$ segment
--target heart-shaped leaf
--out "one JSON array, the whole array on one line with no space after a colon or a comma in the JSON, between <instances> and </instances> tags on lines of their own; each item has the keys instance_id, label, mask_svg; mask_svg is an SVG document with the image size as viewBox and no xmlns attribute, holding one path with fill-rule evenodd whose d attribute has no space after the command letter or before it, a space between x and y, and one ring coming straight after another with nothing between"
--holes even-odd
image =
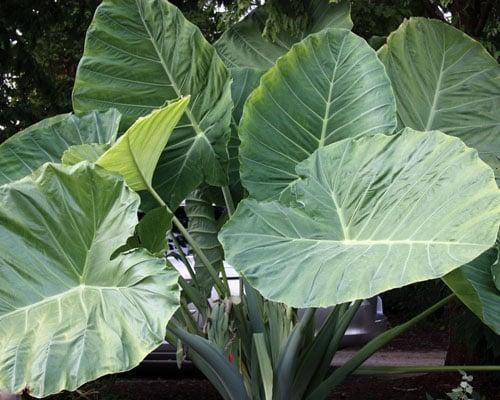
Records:
<instances>
[{"instance_id":1,"label":"heart-shaped leaf","mask_svg":"<svg viewBox=\"0 0 500 400\"><path fill-rule=\"evenodd\" d=\"M255 200L243 200L232 218L224 227L220 235L227 261L267 298L296 307L322 307L371 297L386 290L441 276L472 260L490 247L495 241L500 223L500 192L495 182L492 170L478 158L475 150L468 148L458 139L439 132L418 132L407 129L404 133L393 136L380 135L344 140L320 149L296 167L296 174L301 177L292 188L297 198L288 205L276 201L259 203Z\"/></svg>"},{"instance_id":2,"label":"heart-shaped leaf","mask_svg":"<svg viewBox=\"0 0 500 400\"><path fill-rule=\"evenodd\" d=\"M123 180L92 164L81 163L74 166L47 164L32 175L0 188L0 392L19 393L25 390L33 396L41 397L64 390L72 390L103 375L131 369L163 341L167 323L179 304L178 273L165 268L165 261L142 250L122 254L111 260L112 252L127 240L137 223L138 195L125 186Z\"/></svg>"},{"instance_id":3,"label":"heart-shaped leaf","mask_svg":"<svg viewBox=\"0 0 500 400\"><path fill-rule=\"evenodd\" d=\"M74 145L94 143L104 144L113 141L116 137L120 120L120 115L116 110L112 109L102 113L94 111L79 117L72 114L63 114L43 120L17 133L0 145L0 185L20 179L31 173L47 162L60 162L65 150Z\"/></svg>"},{"instance_id":4,"label":"heart-shaped leaf","mask_svg":"<svg viewBox=\"0 0 500 400\"><path fill-rule=\"evenodd\" d=\"M386 44L378 53L385 66L392 83L397 103L398 116L401 127L409 127L420 130L439 130L462 139L467 145L477 149L481 158L494 169L498 181L500 176L500 66L494 58L490 56L481 44L444 22L422 18L411 18L390 35Z\"/></svg>"},{"instance_id":5,"label":"heart-shaped leaf","mask_svg":"<svg viewBox=\"0 0 500 400\"><path fill-rule=\"evenodd\" d=\"M232 105L230 89L231 80L227 70L212 46L206 41L197 27L186 20L180 11L166 0L104 0L98 8L87 33L84 52L77 71L73 95L73 108L79 112L114 106L123 113L121 129L126 130L137 119L164 105L167 101L190 95L192 99L181 122L175 129L169 141L168 150L163 152L153 180L153 186L173 209L193 190L203 182L213 185L227 185L227 145L230 135L230 121Z\"/></svg>"},{"instance_id":6,"label":"heart-shaped leaf","mask_svg":"<svg viewBox=\"0 0 500 400\"><path fill-rule=\"evenodd\" d=\"M96 163L105 169L120 173L125 179L129 187L136 191L146 190L151 187L153 175L159 159L169 139L172 132L182 116L189 102L189 97L185 97L151 113L145 117L140 117L111 148L102 155Z\"/></svg>"},{"instance_id":7,"label":"heart-shaped leaf","mask_svg":"<svg viewBox=\"0 0 500 400\"><path fill-rule=\"evenodd\" d=\"M347 30L331 29L310 36L295 46L284 56L262 77L260 85L250 96L245 104L239 132L240 140L241 181L252 197L260 200L275 199L288 194L291 183L298 178L295 169L296 165L311 155L316 149L342 139L376 133L392 133L396 125L395 103L389 80L374 50L361 38Z\"/></svg>"},{"instance_id":8,"label":"heart-shaped leaf","mask_svg":"<svg viewBox=\"0 0 500 400\"><path fill-rule=\"evenodd\" d=\"M229 28L215 44L216 49L227 66L231 68L238 68L245 67L256 68L264 71L272 67L278 58L286 53L294 43L298 42L311 33L315 33L327 28L340 28L351 29L353 25L350 15L350 2L346 0L334 3L328 0L313 0L306 2L308 23L306 29L299 35L292 35L285 30L279 34L275 40L265 38L263 34L268 15L264 8L259 8L251 13L241 21Z\"/></svg>"}]
</instances>

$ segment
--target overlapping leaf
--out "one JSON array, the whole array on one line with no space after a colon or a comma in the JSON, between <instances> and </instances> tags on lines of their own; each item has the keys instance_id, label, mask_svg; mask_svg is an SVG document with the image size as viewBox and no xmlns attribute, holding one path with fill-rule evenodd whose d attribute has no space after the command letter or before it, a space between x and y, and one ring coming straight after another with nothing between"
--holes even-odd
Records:
<instances>
[{"instance_id":1,"label":"overlapping leaf","mask_svg":"<svg viewBox=\"0 0 500 400\"><path fill-rule=\"evenodd\" d=\"M264 38L263 34L267 13L263 8L258 8L241 21L228 29L215 44L216 49L227 66L231 68L249 67L259 69L264 71L272 67L278 58L286 53L293 44L301 40L309 34L318 32L326 28L340 28L351 29L353 25L350 16L350 1L344 1L333 3L328 0L313 0L308 3L308 25L306 30L299 36L283 31L274 41Z\"/></svg>"},{"instance_id":2,"label":"overlapping leaf","mask_svg":"<svg viewBox=\"0 0 500 400\"><path fill-rule=\"evenodd\" d=\"M215 214L215 210L211 203L208 199L206 193L207 189L200 189L192 193L186 198L185 207L186 214L189 220L188 225L188 230L191 235L198 244L214 268L219 272L223 267L223 251L217 237L219 230L219 226ZM203 262L195 255L194 257L196 272L200 286L206 290L208 295L210 289L213 285L212 280Z\"/></svg>"},{"instance_id":3,"label":"overlapping leaf","mask_svg":"<svg viewBox=\"0 0 500 400\"><path fill-rule=\"evenodd\" d=\"M189 102L189 97L185 97L151 113L144 117L140 117L111 148L100 157L96 163L105 169L120 173L125 179L129 187L136 191L147 190L151 187L153 175L159 159L173 131L183 114Z\"/></svg>"},{"instance_id":4,"label":"overlapping leaf","mask_svg":"<svg viewBox=\"0 0 500 400\"><path fill-rule=\"evenodd\" d=\"M297 200L288 205L274 201L258 203L255 199L241 202L234 216L224 227L220 235L227 260L258 290L267 298L298 307L322 307L370 297L387 290L414 282L439 277L474 259L489 248L495 241L500 222L500 194L491 169L478 159L476 151L466 147L460 140L439 132L422 133L406 129L404 133L393 136L380 135L344 140L322 148L297 166L296 174L302 178L292 186Z\"/></svg>"},{"instance_id":5,"label":"overlapping leaf","mask_svg":"<svg viewBox=\"0 0 500 400\"><path fill-rule=\"evenodd\" d=\"M463 303L468 307L487 325L498 334L500 334L500 291L496 288L492 274L491 268L498 258L498 252L496 248L492 248L477 258L458 269L443 277L444 282L448 285Z\"/></svg>"},{"instance_id":6,"label":"overlapping leaf","mask_svg":"<svg viewBox=\"0 0 500 400\"><path fill-rule=\"evenodd\" d=\"M189 95L192 99L184 117L174 131L169 141L168 151L163 152L154 177L153 185L173 208L191 191L204 181L213 185L227 184L227 145L230 134L231 101L229 73L211 45L204 39L198 28L186 20L178 9L165 0L105 0L98 8L87 34L84 55L78 67L73 96L73 106L77 112L114 106L123 113L122 131L126 129L137 119L164 105L166 101Z\"/></svg>"},{"instance_id":7,"label":"overlapping leaf","mask_svg":"<svg viewBox=\"0 0 500 400\"><path fill-rule=\"evenodd\" d=\"M229 70L233 79L231 90L234 107L231 120L231 137L228 145L229 157L229 185L234 201L239 201L244 195L244 190L241 184L240 175L240 164L238 159L240 142L238 131L244 104L249 95L258 85L263 71L251 68L233 68Z\"/></svg>"},{"instance_id":8,"label":"overlapping leaf","mask_svg":"<svg viewBox=\"0 0 500 400\"><path fill-rule=\"evenodd\" d=\"M242 183L253 197L260 200L275 199L287 194L291 183L298 178L294 168L317 149L341 139L377 133L391 133L396 125L395 103L389 80L374 50L361 38L346 30L340 29L331 29L310 36L295 46L284 56L262 77L260 86L252 93L245 104L239 132L241 141L240 154Z\"/></svg>"},{"instance_id":9,"label":"overlapping leaf","mask_svg":"<svg viewBox=\"0 0 500 400\"><path fill-rule=\"evenodd\" d=\"M0 145L0 185L22 178L31 173L46 162L60 162L65 150L74 145L94 143L104 144L114 140L117 136L120 115L116 110L112 109L103 113L93 112L79 117L71 114L65 114L46 119L19 132Z\"/></svg>"},{"instance_id":10,"label":"overlapping leaf","mask_svg":"<svg viewBox=\"0 0 500 400\"><path fill-rule=\"evenodd\" d=\"M74 145L65 150L61 158L62 163L68 165L74 165L78 163L83 161L96 162L111 146L111 144L99 144L94 143L88 144Z\"/></svg>"},{"instance_id":11,"label":"overlapping leaf","mask_svg":"<svg viewBox=\"0 0 500 400\"><path fill-rule=\"evenodd\" d=\"M167 238L167 234L171 227L172 213L166 207L158 207L147 212L146 214L139 222L136 226L134 235L128 238L126 244L116 250L114 255L131 249L142 248L146 249L153 254L163 256L168 247Z\"/></svg>"},{"instance_id":12,"label":"overlapping leaf","mask_svg":"<svg viewBox=\"0 0 500 400\"><path fill-rule=\"evenodd\" d=\"M500 176L500 66L480 44L460 31L443 22L421 18L411 18L389 36L387 44L378 52L391 80L395 94L400 125L420 130L438 130L459 137L468 145L477 149L482 159L494 169L498 181Z\"/></svg>"},{"instance_id":13,"label":"overlapping leaf","mask_svg":"<svg viewBox=\"0 0 500 400\"><path fill-rule=\"evenodd\" d=\"M166 270L164 260L152 256L144 250L129 252L110 260L113 251L124 242L133 231L137 222L138 196L123 184L122 179L88 163L74 165L46 164L34 174L14 183L3 185L0 191L0 392L19 393L24 390L37 398L64 390L73 390L85 383L106 374L127 370L135 366L151 351L163 341L166 324L178 306L179 296L176 271Z\"/></svg>"}]
</instances>

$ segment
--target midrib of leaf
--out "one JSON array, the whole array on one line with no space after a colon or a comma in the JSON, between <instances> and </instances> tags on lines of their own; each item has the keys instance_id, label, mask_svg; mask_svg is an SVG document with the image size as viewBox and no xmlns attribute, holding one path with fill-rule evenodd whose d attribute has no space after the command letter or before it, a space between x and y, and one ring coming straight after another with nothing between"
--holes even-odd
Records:
<instances>
[{"instance_id":1,"label":"midrib of leaf","mask_svg":"<svg viewBox=\"0 0 500 400\"><path fill-rule=\"evenodd\" d=\"M460 242L425 240L407 240L403 239L389 240L354 240L346 239L342 240L326 239L311 239L303 237L299 237L299 238L286 235L281 236L261 233L257 234L245 233L240 234L236 233L232 236L257 236L275 238L280 240L287 239L293 242L302 242L329 243L347 246L370 246L370 247L378 245L385 246L391 246L395 244L404 245L443 245L448 246L452 245L463 246L474 246L485 247L484 245L475 243L465 242Z\"/></svg>"},{"instance_id":2,"label":"midrib of leaf","mask_svg":"<svg viewBox=\"0 0 500 400\"><path fill-rule=\"evenodd\" d=\"M134 153L130 144L130 137L127 138L127 143L128 149L130 153L134 164L145 186L150 192L154 189L151 188L151 183L147 181L141 168L140 168Z\"/></svg>"},{"instance_id":3,"label":"midrib of leaf","mask_svg":"<svg viewBox=\"0 0 500 400\"><path fill-rule=\"evenodd\" d=\"M336 60L333 55L329 46L328 47L332 56L332 58L336 61L332 76L331 81L329 87L329 91L326 104L325 105L325 110L322 123L322 129L320 138L319 143L319 147L323 147L325 142L326 132L329 120L329 114L331 103L331 99L333 92L333 88L335 81L336 74L340 59L340 56L343 50L344 44L347 36L345 35L342 41L337 58Z\"/></svg>"},{"instance_id":4,"label":"midrib of leaf","mask_svg":"<svg viewBox=\"0 0 500 400\"><path fill-rule=\"evenodd\" d=\"M439 95L441 90L443 73L444 69L445 60L446 56L445 43L443 41L443 52L438 79L436 85L436 89L434 93L433 100L425 128L425 131L429 131L432 128L437 109L437 104L439 99ZM444 41L444 37L443 40Z\"/></svg>"},{"instance_id":5,"label":"midrib of leaf","mask_svg":"<svg viewBox=\"0 0 500 400\"><path fill-rule=\"evenodd\" d=\"M129 288L127 287L123 287L97 286L81 284L70 289L52 296L48 296L37 302L18 308L0 316L0 321L15 314L22 312L27 312L32 309L40 307L40 306L53 301L59 300L66 296L78 291L92 290L96 290L101 292L105 290L119 290Z\"/></svg>"},{"instance_id":6,"label":"midrib of leaf","mask_svg":"<svg viewBox=\"0 0 500 400\"><path fill-rule=\"evenodd\" d=\"M160 50L157 46L149 29L139 6L136 0L137 9L143 25L148 35L148 37L153 46L163 68L168 78L171 83L174 90L179 98L183 96L182 92L181 92L172 76L171 72L167 66ZM204 132L200 127L198 122L192 113L189 105L185 108L185 112L189 119L193 128L198 136L205 136ZM164 19L163 10L161 7L162 17L162 22Z\"/></svg>"}]
</instances>

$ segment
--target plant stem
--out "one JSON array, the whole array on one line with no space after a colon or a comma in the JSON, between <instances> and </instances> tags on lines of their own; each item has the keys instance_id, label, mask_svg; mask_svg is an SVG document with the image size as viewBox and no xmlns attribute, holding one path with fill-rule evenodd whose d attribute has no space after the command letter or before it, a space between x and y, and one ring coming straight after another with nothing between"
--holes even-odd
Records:
<instances>
[{"instance_id":1,"label":"plant stem","mask_svg":"<svg viewBox=\"0 0 500 400\"><path fill-rule=\"evenodd\" d=\"M182 276L179 276L179 284L182 289L184 294L189 301L194 304L205 320L206 320L208 316L207 314L207 310L211 310L210 304L207 299L200 295L199 291L191 286L189 284Z\"/></svg>"},{"instance_id":2,"label":"plant stem","mask_svg":"<svg viewBox=\"0 0 500 400\"><path fill-rule=\"evenodd\" d=\"M186 240L191 247L194 252L200 259L207 269L209 273L214 281L215 287L221 299L228 297L230 296L229 286L224 272L222 275L222 283L217 272L208 259L197 243L187 230L177 218L174 214L173 219L174 223Z\"/></svg>"},{"instance_id":3,"label":"plant stem","mask_svg":"<svg viewBox=\"0 0 500 400\"><path fill-rule=\"evenodd\" d=\"M168 206L158 194L151 186L148 186L148 190L155 199L161 206L166 208L172 215L172 220L174 224L179 230L191 247L193 251L200 259L207 269L213 280L215 285L215 288L220 298L223 299L230 296L229 286L224 272L222 275L222 283L217 272L197 243Z\"/></svg>"},{"instance_id":4,"label":"plant stem","mask_svg":"<svg viewBox=\"0 0 500 400\"><path fill-rule=\"evenodd\" d=\"M276 392L274 397L278 400L284 400L291 399L293 395L292 391L299 355L302 349L308 327L314 326L314 316L317 308L307 308L304 313L301 320L296 324L287 340L285 345L281 353L276 370L275 385L276 383Z\"/></svg>"},{"instance_id":5,"label":"plant stem","mask_svg":"<svg viewBox=\"0 0 500 400\"><path fill-rule=\"evenodd\" d=\"M335 387L341 383L351 374L356 370L370 357L377 351L396 337L403 333L428 316L433 313L453 299L456 295L452 294L438 302L410 320L385 332L378 336L367 344L361 349L347 362L342 366L334 371L330 376L309 395L307 399L313 400L323 399L327 398L330 391Z\"/></svg>"},{"instance_id":6,"label":"plant stem","mask_svg":"<svg viewBox=\"0 0 500 400\"><path fill-rule=\"evenodd\" d=\"M229 217L230 217L234 214L235 208L231 193L229 188L227 185L223 186L222 187L222 191L224 198Z\"/></svg>"},{"instance_id":7,"label":"plant stem","mask_svg":"<svg viewBox=\"0 0 500 400\"><path fill-rule=\"evenodd\" d=\"M189 273L192 280L197 288L199 289L199 286L197 280L196 275L191 265L187 259L177 239L173 233L170 233L170 236L177 250L182 261Z\"/></svg>"},{"instance_id":8,"label":"plant stem","mask_svg":"<svg viewBox=\"0 0 500 400\"><path fill-rule=\"evenodd\" d=\"M359 368L353 373L357 375L372 375L395 374L420 373L437 372L454 372L463 371L470 372L479 371L483 372L492 371L500 371L500 366L496 365L466 365L444 366L427 366L424 365L420 366L385 366L373 367Z\"/></svg>"},{"instance_id":9,"label":"plant stem","mask_svg":"<svg viewBox=\"0 0 500 400\"><path fill-rule=\"evenodd\" d=\"M188 328L191 332L191 333L201 335L200 331L199 333L199 328L196 322L193 318L191 313L184 299L181 299L180 304L180 310L184 320Z\"/></svg>"}]
</instances>

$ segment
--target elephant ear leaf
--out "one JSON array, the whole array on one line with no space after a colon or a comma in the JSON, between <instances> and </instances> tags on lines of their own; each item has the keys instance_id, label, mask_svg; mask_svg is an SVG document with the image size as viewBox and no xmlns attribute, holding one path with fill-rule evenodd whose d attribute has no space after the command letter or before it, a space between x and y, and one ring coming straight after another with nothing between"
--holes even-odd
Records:
<instances>
[{"instance_id":1,"label":"elephant ear leaf","mask_svg":"<svg viewBox=\"0 0 500 400\"><path fill-rule=\"evenodd\" d=\"M439 130L462 139L467 145L477 149L481 158L495 170L497 182L500 178L500 66L478 42L444 22L422 18L412 18L403 23L398 29L390 35L385 46L379 50L379 55L392 82L397 104L398 116L401 127L409 127L420 130Z\"/></svg>"},{"instance_id":2,"label":"elephant ear leaf","mask_svg":"<svg viewBox=\"0 0 500 400\"><path fill-rule=\"evenodd\" d=\"M154 257L144 250L131 251L110 260L114 250L126 241L136 225L139 197L125 185L122 179L92 164L84 162L73 166L46 164L29 177L0 187L0 392L20 393L24 391L35 397L44 397L63 390L74 390L83 384L104 375L128 370L134 367L151 351L163 342L166 325L179 305L178 273L165 268L165 260Z\"/></svg>"},{"instance_id":3,"label":"elephant ear leaf","mask_svg":"<svg viewBox=\"0 0 500 400\"><path fill-rule=\"evenodd\" d=\"M440 277L477 257L495 242L500 222L500 194L491 169L478 158L476 151L467 147L458 139L439 132L418 132L408 129L401 134L392 136L378 135L344 140L319 149L296 167L296 174L301 177L293 186L294 199L288 205L276 201L259 203L255 200L243 200L219 235L227 260L266 298L296 307L324 307L370 297L390 289L425 280Z\"/></svg>"},{"instance_id":4,"label":"elephant ear leaf","mask_svg":"<svg viewBox=\"0 0 500 400\"><path fill-rule=\"evenodd\" d=\"M103 144L113 141L116 137L121 116L116 109L111 109L105 112L99 112L93 111L85 115L78 116L71 114L63 114L43 120L15 134L0 145L0 185L20 179L30 174L46 162L59 162L64 153L70 146L94 143Z\"/></svg>"},{"instance_id":5,"label":"elephant ear leaf","mask_svg":"<svg viewBox=\"0 0 500 400\"><path fill-rule=\"evenodd\" d=\"M111 148L98 159L96 163L105 169L120 173L131 188L136 191L146 190L151 187L154 172L161 154L167 143L172 132L182 116L189 102L189 96L171 103L165 107L154 111L145 117L140 117Z\"/></svg>"},{"instance_id":6,"label":"elephant ear leaf","mask_svg":"<svg viewBox=\"0 0 500 400\"><path fill-rule=\"evenodd\" d=\"M498 259L498 249L492 248L487 251L475 259L443 277L444 281L462 302L484 322L488 326L495 332L500 335L500 292L495 285L494 278L492 274L492 268Z\"/></svg>"},{"instance_id":7,"label":"elephant ear leaf","mask_svg":"<svg viewBox=\"0 0 500 400\"><path fill-rule=\"evenodd\" d=\"M285 30L272 40L263 36L268 15L264 8L260 7L228 29L215 44L216 49L226 65L231 68L239 68L246 67L259 69L264 71L272 67L278 58L286 53L292 45L310 34L315 33L327 28L336 28L351 29L353 25L350 15L350 1L332 2L328 0L313 0L308 2L306 11L308 20L308 24L302 33L293 35Z\"/></svg>"},{"instance_id":8,"label":"elephant ear leaf","mask_svg":"<svg viewBox=\"0 0 500 400\"><path fill-rule=\"evenodd\" d=\"M83 57L77 71L73 93L73 106L77 113L114 106L124 114L120 130L125 131L139 118L162 106L168 101L191 95L192 99L181 122L175 129L169 141L169 150L163 152L154 177L154 186L162 197L174 210L187 194L204 182L214 186L227 184L227 166L228 162L227 145L230 135L230 123L232 104L230 89L231 81L229 73L213 48L205 39L197 27L185 19L181 12L166 0L104 0L97 9L95 15L87 33Z\"/></svg>"},{"instance_id":9,"label":"elephant ear leaf","mask_svg":"<svg viewBox=\"0 0 500 400\"><path fill-rule=\"evenodd\" d=\"M259 200L278 199L289 194L290 184L299 177L295 171L296 165L308 157L319 148L342 139L377 133L392 133L396 125L395 101L389 80L375 52L363 39L344 29L330 29L311 35L296 45L285 55L278 60L275 66L262 76L259 87L253 91L245 104L239 132L241 141L240 152L241 165L240 170L243 185L253 197Z\"/></svg>"}]
</instances>

